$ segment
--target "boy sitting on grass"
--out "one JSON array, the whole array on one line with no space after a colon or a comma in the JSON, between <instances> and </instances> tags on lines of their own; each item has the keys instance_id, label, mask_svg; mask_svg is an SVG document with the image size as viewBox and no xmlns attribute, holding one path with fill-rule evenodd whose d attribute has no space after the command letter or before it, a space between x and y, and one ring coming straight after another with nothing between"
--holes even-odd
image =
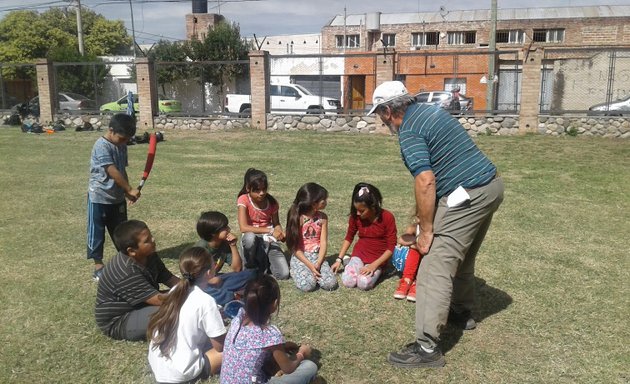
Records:
<instances>
[{"instance_id":1,"label":"boy sitting on grass","mask_svg":"<svg viewBox=\"0 0 630 384\"><path fill-rule=\"evenodd\" d=\"M150 231L144 222L136 220L129 220L118 225L114 232L114 242L119 251L103 269L103 273L98 283L95 311L96 323L103 333L117 340L145 340L149 319L152 314L156 312L163 301L163 296L159 290L159 283L172 287L176 285L180 279L172 274L165 266L157 254L155 243Z\"/></svg>"},{"instance_id":2,"label":"boy sitting on grass","mask_svg":"<svg viewBox=\"0 0 630 384\"><path fill-rule=\"evenodd\" d=\"M209 286L205 288L205 292L212 296L218 305L222 306L235 299L242 293L248 281L254 278L256 274L256 270L248 269L243 269L243 265L241 257L236 245L237 239L235 235L231 233L227 217L223 213L216 211L203 212L197 222L196 228L200 239L194 246L203 248L207 250L213 258L215 265L215 271L216 275L209 282ZM226 273L219 273L225 263L229 265L231 271Z\"/></svg>"}]
</instances>

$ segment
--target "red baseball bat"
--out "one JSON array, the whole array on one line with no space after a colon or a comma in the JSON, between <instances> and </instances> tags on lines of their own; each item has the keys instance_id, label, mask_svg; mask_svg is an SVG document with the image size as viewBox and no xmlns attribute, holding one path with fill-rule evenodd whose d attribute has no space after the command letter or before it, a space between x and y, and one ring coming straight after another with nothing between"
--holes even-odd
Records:
<instances>
[{"instance_id":1,"label":"red baseball bat","mask_svg":"<svg viewBox=\"0 0 630 384\"><path fill-rule=\"evenodd\" d=\"M154 161L156 152L157 144L157 138L155 133L150 134L149 145L146 162L144 171L139 185L138 190L141 190L151 171Z\"/></svg>"}]
</instances>

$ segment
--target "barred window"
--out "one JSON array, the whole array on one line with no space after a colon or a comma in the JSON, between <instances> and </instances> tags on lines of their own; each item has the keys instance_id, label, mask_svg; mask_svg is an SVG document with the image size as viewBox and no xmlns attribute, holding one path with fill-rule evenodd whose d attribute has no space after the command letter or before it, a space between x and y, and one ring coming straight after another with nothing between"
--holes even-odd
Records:
<instances>
[{"instance_id":1,"label":"barred window","mask_svg":"<svg viewBox=\"0 0 630 384\"><path fill-rule=\"evenodd\" d=\"M389 47L394 47L396 44L396 35L394 34L382 34L382 42L384 46Z\"/></svg>"},{"instance_id":2,"label":"barred window","mask_svg":"<svg viewBox=\"0 0 630 384\"><path fill-rule=\"evenodd\" d=\"M564 29L534 29L533 34L533 41L537 42L558 43L564 41Z\"/></svg>"},{"instance_id":3,"label":"barred window","mask_svg":"<svg viewBox=\"0 0 630 384\"><path fill-rule=\"evenodd\" d=\"M447 37L447 44L452 45L475 44L476 40L476 31L460 31L456 32L448 32Z\"/></svg>"},{"instance_id":4,"label":"barred window","mask_svg":"<svg viewBox=\"0 0 630 384\"><path fill-rule=\"evenodd\" d=\"M502 31L497 31L496 36L496 42L499 43L518 44L522 44L524 40L524 30L500 30Z\"/></svg>"},{"instance_id":5,"label":"barred window","mask_svg":"<svg viewBox=\"0 0 630 384\"><path fill-rule=\"evenodd\" d=\"M424 32L422 33L412 33L412 46L430 46L439 44L439 32Z\"/></svg>"},{"instance_id":6,"label":"barred window","mask_svg":"<svg viewBox=\"0 0 630 384\"><path fill-rule=\"evenodd\" d=\"M346 35L345 38L345 46L344 43L344 36L342 35L335 35L336 41L336 47L339 48L356 48L360 47L360 37L357 33L356 35Z\"/></svg>"}]
</instances>

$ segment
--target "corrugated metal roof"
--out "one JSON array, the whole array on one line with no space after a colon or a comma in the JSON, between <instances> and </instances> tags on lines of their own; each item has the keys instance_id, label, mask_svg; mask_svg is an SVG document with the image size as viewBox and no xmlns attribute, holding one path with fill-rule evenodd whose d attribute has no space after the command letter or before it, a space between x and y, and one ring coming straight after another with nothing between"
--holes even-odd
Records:
<instances>
[{"instance_id":1,"label":"corrugated metal roof","mask_svg":"<svg viewBox=\"0 0 630 384\"><path fill-rule=\"evenodd\" d=\"M610 17L630 17L630 6L617 6L603 5L601 6L567 7L529 8L497 9L497 17L498 21L536 19L562 19ZM427 23L481 21L490 19L491 13L489 9L469 10L435 12L405 13L382 13L380 17L380 24L413 24L425 22ZM347 26L365 25L365 14L347 15L346 22ZM327 26L344 26L343 15L337 15Z\"/></svg>"}]
</instances>

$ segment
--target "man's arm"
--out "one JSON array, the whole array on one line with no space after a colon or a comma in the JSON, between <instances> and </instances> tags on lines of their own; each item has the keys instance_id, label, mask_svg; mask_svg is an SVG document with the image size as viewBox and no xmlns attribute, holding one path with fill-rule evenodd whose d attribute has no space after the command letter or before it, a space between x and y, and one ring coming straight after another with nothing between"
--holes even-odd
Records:
<instances>
[{"instance_id":1,"label":"man's arm","mask_svg":"<svg viewBox=\"0 0 630 384\"><path fill-rule=\"evenodd\" d=\"M417 215L421 233L416 240L419 251L421 255L425 255L429 251L433 238L433 223L435 211L436 196L435 175L430 169L422 172L415 177L414 189L415 193Z\"/></svg>"}]
</instances>

